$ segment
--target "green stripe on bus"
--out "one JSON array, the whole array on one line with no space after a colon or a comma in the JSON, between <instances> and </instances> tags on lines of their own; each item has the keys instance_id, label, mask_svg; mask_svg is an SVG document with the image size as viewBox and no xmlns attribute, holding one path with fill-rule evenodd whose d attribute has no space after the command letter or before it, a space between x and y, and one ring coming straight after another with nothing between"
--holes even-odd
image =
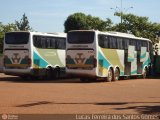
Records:
<instances>
[{"instance_id":1,"label":"green stripe on bus","mask_svg":"<svg viewBox=\"0 0 160 120\"><path fill-rule=\"evenodd\" d=\"M49 64L44 60L43 61L43 57L42 59L35 51L34 53L34 60L34 64L42 68L47 68L45 67ZM35 62L35 61L39 61L37 62Z\"/></svg>"}]
</instances>

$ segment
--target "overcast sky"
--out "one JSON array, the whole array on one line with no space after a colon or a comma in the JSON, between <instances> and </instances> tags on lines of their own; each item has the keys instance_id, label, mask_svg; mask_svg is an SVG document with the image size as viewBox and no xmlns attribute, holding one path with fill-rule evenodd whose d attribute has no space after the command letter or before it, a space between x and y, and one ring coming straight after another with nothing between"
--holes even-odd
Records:
<instances>
[{"instance_id":1,"label":"overcast sky","mask_svg":"<svg viewBox=\"0 0 160 120\"><path fill-rule=\"evenodd\" d=\"M23 13L26 13L30 23L30 26L35 30L41 32L63 32L64 30L64 22L68 16L74 13L78 12L82 12L86 14L87 15L89 14L93 16L99 17L104 20L107 18L111 18L114 23L120 22L120 18L114 16L114 12L120 10L121 6L121 0L1 0L0 15L0 20L3 24L14 23L16 19L17 20L19 21L22 17ZM127 13L132 13L140 16L144 16L149 17L150 22L155 22L160 23L160 0L122 0L122 3L123 11ZM110 9L110 8L114 8L115 9ZM129 7L133 7L132 9ZM117 9L115 8L118 7Z\"/></svg>"}]
</instances>

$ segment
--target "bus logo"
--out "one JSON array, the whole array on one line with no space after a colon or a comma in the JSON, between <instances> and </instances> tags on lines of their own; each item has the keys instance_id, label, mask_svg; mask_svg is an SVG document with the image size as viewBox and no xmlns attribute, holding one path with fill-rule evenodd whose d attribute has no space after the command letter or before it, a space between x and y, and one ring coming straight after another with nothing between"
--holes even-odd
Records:
<instances>
[{"instance_id":1,"label":"bus logo","mask_svg":"<svg viewBox=\"0 0 160 120\"><path fill-rule=\"evenodd\" d=\"M14 53L11 59L12 59L13 63L17 63L15 64L19 63L20 59L21 59L19 54L18 53Z\"/></svg>"},{"instance_id":2,"label":"bus logo","mask_svg":"<svg viewBox=\"0 0 160 120\"><path fill-rule=\"evenodd\" d=\"M77 53L76 57L75 58L76 62L79 64L85 63L84 62L85 58L83 54L84 53Z\"/></svg>"},{"instance_id":3,"label":"bus logo","mask_svg":"<svg viewBox=\"0 0 160 120\"><path fill-rule=\"evenodd\" d=\"M4 120L8 119L8 115L6 114L2 114L2 119Z\"/></svg>"}]
</instances>

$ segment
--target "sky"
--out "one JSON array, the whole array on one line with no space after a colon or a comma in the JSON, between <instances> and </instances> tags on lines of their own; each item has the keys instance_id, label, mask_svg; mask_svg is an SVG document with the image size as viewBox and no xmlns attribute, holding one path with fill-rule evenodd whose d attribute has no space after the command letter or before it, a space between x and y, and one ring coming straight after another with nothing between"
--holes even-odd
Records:
<instances>
[{"instance_id":1,"label":"sky","mask_svg":"<svg viewBox=\"0 0 160 120\"><path fill-rule=\"evenodd\" d=\"M122 9L124 13L131 13L140 16L145 16L149 18L149 21L154 22L160 23L160 0L1 0L0 15L0 22L2 22L2 24L15 23L15 20L21 21L19 20L21 19L23 14L25 13L28 18L30 26L36 31L43 32L63 32L64 30L64 23L68 16L75 13L80 12L81 12L87 15L91 15L97 17L98 17L104 20L109 17L114 23L116 23L120 22L120 18L113 15L115 11L120 11L121 7L121 1L122 3ZM134 7L132 8L129 7Z\"/></svg>"}]
</instances>

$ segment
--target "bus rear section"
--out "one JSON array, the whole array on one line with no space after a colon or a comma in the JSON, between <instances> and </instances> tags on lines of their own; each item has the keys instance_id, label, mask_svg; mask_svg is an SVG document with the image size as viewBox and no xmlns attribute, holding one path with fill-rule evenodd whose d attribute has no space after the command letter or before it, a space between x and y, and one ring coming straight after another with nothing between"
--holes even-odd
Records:
<instances>
[{"instance_id":1,"label":"bus rear section","mask_svg":"<svg viewBox=\"0 0 160 120\"><path fill-rule=\"evenodd\" d=\"M30 49L29 40L30 36L29 32L10 32L5 34L4 47L3 56L4 54L4 72L5 74L14 75L21 75L28 74L30 73L31 61Z\"/></svg>"},{"instance_id":2,"label":"bus rear section","mask_svg":"<svg viewBox=\"0 0 160 120\"><path fill-rule=\"evenodd\" d=\"M97 64L96 55L96 49L94 41L95 36L95 32L93 31L71 31L68 33L67 40L66 58L66 70L67 74L82 77L95 77L96 75L96 68Z\"/></svg>"}]
</instances>

